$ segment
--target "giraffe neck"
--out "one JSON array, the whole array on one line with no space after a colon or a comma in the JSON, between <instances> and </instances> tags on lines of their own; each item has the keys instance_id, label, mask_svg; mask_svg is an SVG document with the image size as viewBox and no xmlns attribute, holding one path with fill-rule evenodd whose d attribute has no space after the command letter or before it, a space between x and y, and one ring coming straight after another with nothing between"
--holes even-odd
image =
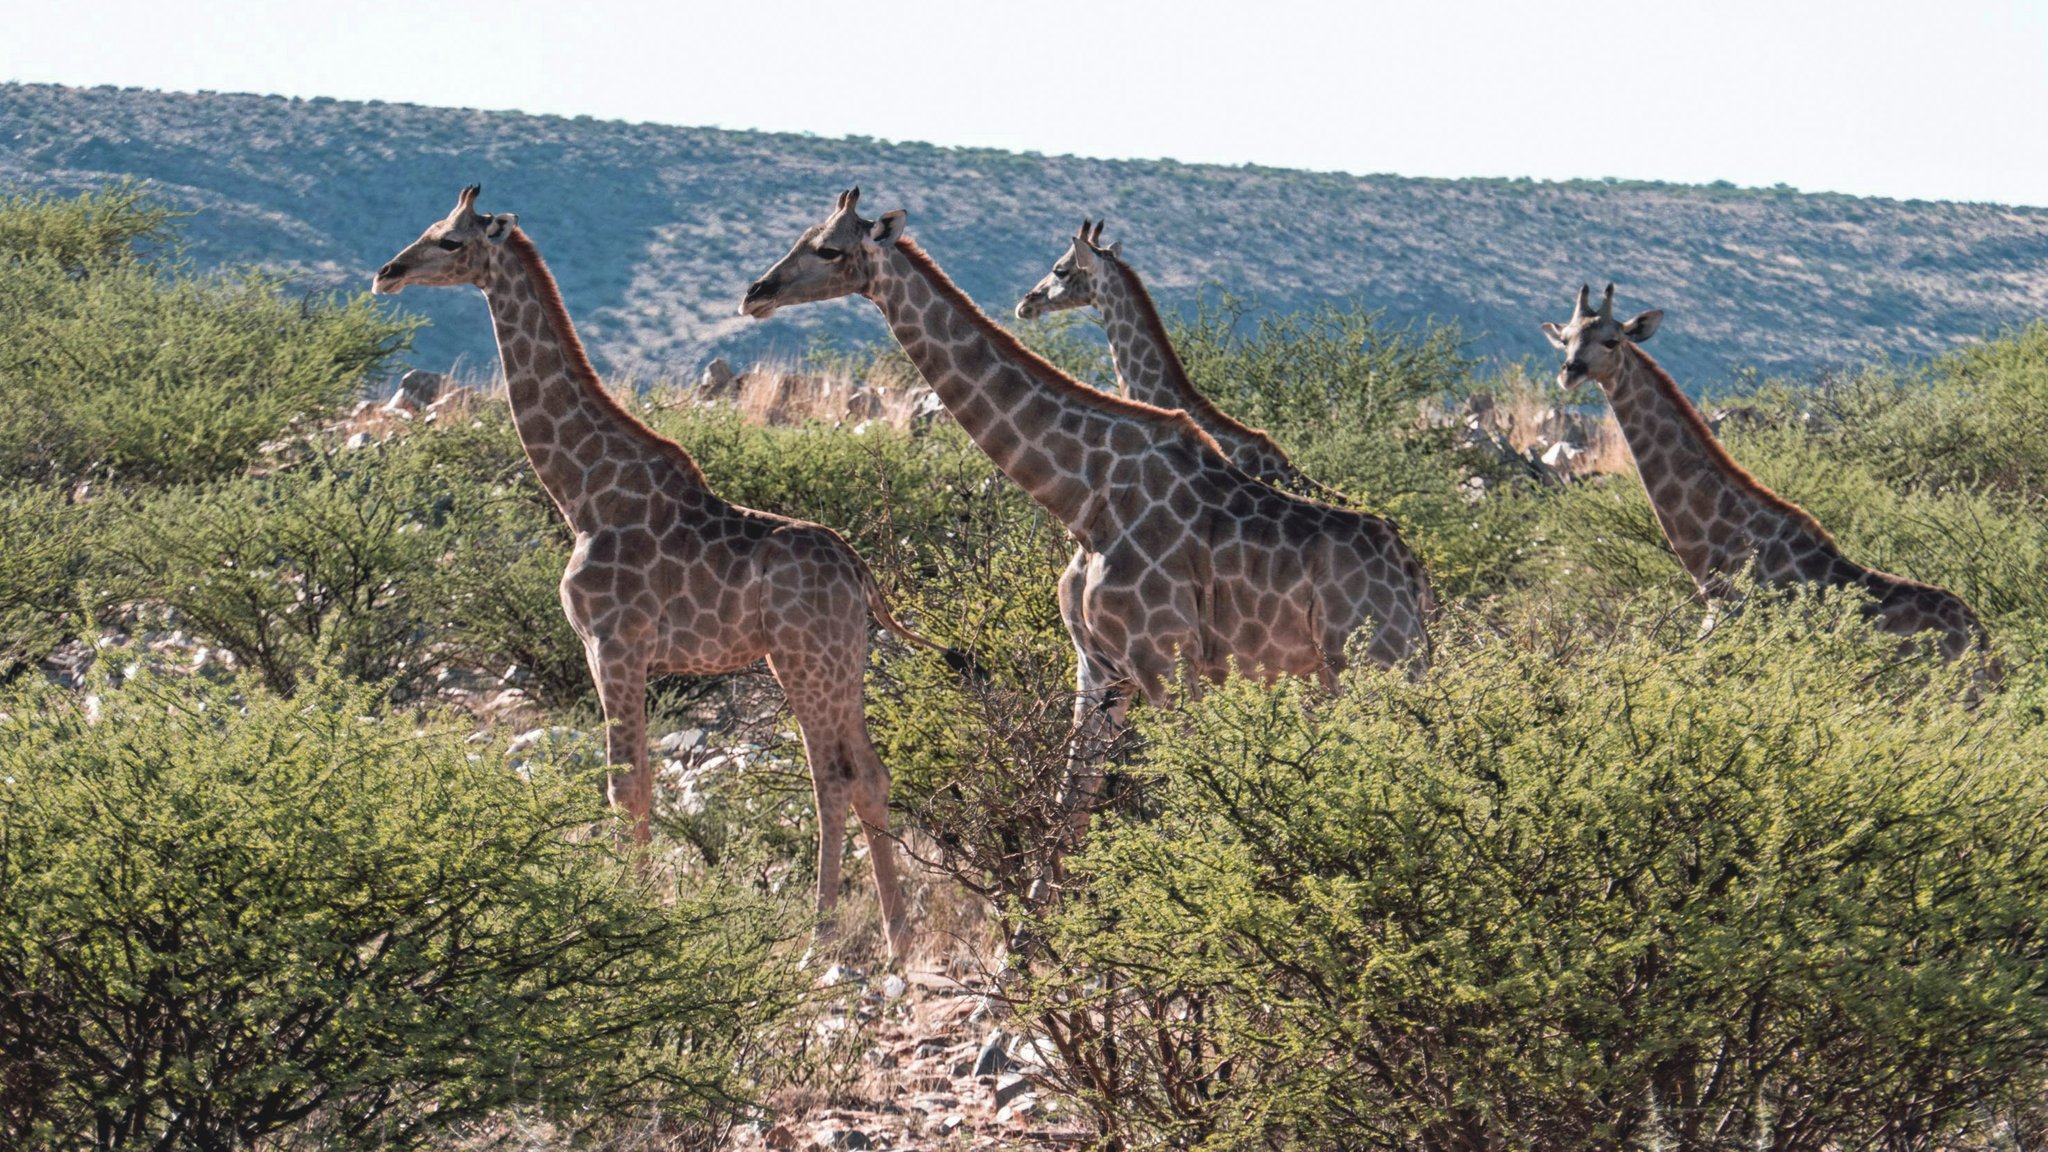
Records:
<instances>
[{"instance_id":1,"label":"giraffe neck","mask_svg":"<svg viewBox=\"0 0 2048 1152\"><path fill-rule=\"evenodd\" d=\"M1217 442L1226 458L1261 480L1321 497L1332 494L1300 474L1271 437L1234 419L1194 387L1167 333L1155 304L1136 272L1119 259L1104 254L1094 296L1102 315L1120 390L1131 399L1160 408L1181 409Z\"/></svg>"},{"instance_id":2,"label":"giraffe neck","mask_svg":"<svg viewBox=\"0 0 2048 1152\"><path fill-rule=\"evenodd\" d=\"M977 308L920 249L906 238L879 254L865 294L878 305L897 340L962 428L1003 472L1071 530L1084 538L1116 459L1144 455L1165 436L1208 437L1183 416L1111 397L1071 379L1022 345Z\"/></svg>"},{"instance_id":3,"label":"giraffe neck","mask_svg":"<svg viewBox=\"0 0 2048 1152\"><path fill-rule=\"evenodd\" d=\"M1184 368L1168 337L1155 304L1135 272L1116 259L1103 255L1100 260L1094 301L1101 312L1120 390L1132 400L1162 408L1179 408L1193 413L1208 403L1187 378Z\"/></svg>"},{"instance_id":4,"label":"giraffe neck","mask_svg":"<svg viewBox=\"0 0 2048 1152\"><path fill-rule=\"evenodd\" d=\"M1662 530L1694 583L1711 594L1725 589L1726 582L1758 556L1758 544L1767 539L1802 542L1809 547L1795 550L1825 563L1839 557L1827 532L1802 509L1776 495L1748 474L1726 452L1699 413L1667 373L1636 345L1625 342L1614 382L1603 386ZM1802 577L1800 572L1757 571L1758 578L1768 582Z\"/></svg>"},{"instance_id":5,"label":"giraffe neck","mask_svg":"<svg viewBox=\"0 0 2048 1152\"><path fill-rule=\"evenodd\" d=\"M596 499L609 491L591 484L590 477L600 463L623 465L635 461L653 461L667 482L709 492L701 472L685 451L629 414L609 395L591 364L563 304L557 284L528 237L516 228L493 256L482 288L491 313L517 433L540 482L575 530L583 532L600 526Z\"/></svg>"}]
</instances>

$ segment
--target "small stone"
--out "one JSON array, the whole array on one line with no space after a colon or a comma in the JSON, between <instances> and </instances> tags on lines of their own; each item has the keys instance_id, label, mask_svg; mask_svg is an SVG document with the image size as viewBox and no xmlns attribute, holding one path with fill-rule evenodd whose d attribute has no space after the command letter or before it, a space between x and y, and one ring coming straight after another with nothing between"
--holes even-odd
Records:
<instances>
[{"instance_id":1,"label":"small stone","mask_svg":"<svg viewBox=\"0 0 2048 1152\"><path fill-rule=\"evenodd\" d=\"M349 451L360 450L367 447L371 442L371 438L368 432L359 431L350 436L345 442L344 448Z\"/></svg>"},{"instance_id":2,"label":"small stone","mask_svg":"<svg viewBox=\"0 0 2048 1152\"><path fill-rule=\"evenodd\" d=\"M820 985L826 987L832 987L851 981L858 981L862 978L858 971L847 966L835 963L829 967L820 979Z\"/></svg>"},{"instance_id":3,"label":"small stone","mask_svg":"<svg viewBox=\"0 0 2048 1152\"><path fill-rule=\"evenodd\" d=\"M884 979L882 986L882 992L885 998L889 1000L899 999L905 995L908 989L908 984L900 975L892 973Z\"/></svg>"},{"instance_id":4,"label":"small stone","mask_svg":"<svg viewBox=\"0 0 2048 1152\"><path fill-rule=\"evenodd\" d=\"M799 1146L799 1140L794 1130L786 1123L778 1123L769 1129L764 1135L763 1139L768 1148L783 1152L792 1152Z\"/></svg>"},{"instance_id":5,"label":"small stone","mask_svg":"<svg viewBox=\"0 0 2048 1152\"><path fill-rule=\"evenodd\" d=\"M675 757L684 752L704 747L707 742L706 732L698 727L666 733L656 743L656 750L665 757Z\"/></svg>"},{"instance_id":6,"label":"small stone","mask_svg":"<svg viewBox=\"0 0 2048 1152\"><path fill-rule=\"evenodd\" d=\"M997 1076L1009 1070L1010 1063L1005 1050L1006 1037L1001 1030L992 1030L988 1035L973 1065L971 1074L977 1077L986 1076Z\"/></svg>"},{"instance_id":7,"label":"small stone","mask_svg":"<svg viewBox=\"0 0 2048 1152\"><path fill-rule=\"evenodd\" d=\"M948 1135L961 1127L964 1121L961 1115L954 1113L937 1119L935 1126L941 1135Z\"/></svg>"},{"instance_id":8,"label":"small stone","mask_svg":"<svg viewBox=\"0 0 2048 1152\"><path fill-rule=\"evenodd\" d=\"M450 378L445 374L418 369L412 369L404 374L399 381L398 389L387 406L400 404L401 399L414 410L427 407L441 399L450 386Z\"/></svg>"},{"instance_id":9,"label":"small stone","mask_svg":"<svg viewBox=\"0 0 2048 1152\"><path fill-rule=\"evenodd\" d=\"M847 1129L831 1132L828 1142L832 1148L846 1150L846 1152L863 1152L873 1146L866 1133L857 1129Z\"/></svg>"},{"instance_id":10,"label":"small stone","mask_svg":"<svg viewBox=\"0 0 2048 1152\"><path fill-rule=\"evenodd\" d=\"M1006 1105L1029 1090L1029 1081L1022 1075L1011 1074L1002 1076L997 1081L994 1093L994 1102L999 1107Z\"/></svg>"}]
</instances>

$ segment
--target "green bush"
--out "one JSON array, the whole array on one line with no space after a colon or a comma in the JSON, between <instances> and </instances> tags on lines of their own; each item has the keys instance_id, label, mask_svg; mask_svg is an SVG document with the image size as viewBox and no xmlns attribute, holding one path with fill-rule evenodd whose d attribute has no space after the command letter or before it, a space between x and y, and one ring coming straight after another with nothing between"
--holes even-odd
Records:
<instances>
[{"instance_id":1,"label":"green bush","mask_svg":"<svg viewBox=\"0 0 2048 1152\"><path fill-rule=\"evenodd\" d=\"M1897 663L1893 644L1865 633L1843 598L1777 610L1756 604L1697 643L1639 623L1634 637L1593 644L1562 619L1539 633L1498 637L1467 622L1445 627L1440 660L1425 683L1361 672L1334 701L1299 685L1230 684L1173 715L1145 714L1148 760L1134 769L1156 793L1153 818L1099 825L1076 868L1088 892L1058 915L1033 1005L1061 1052L1052 1076L1093 1108L1107 1136L1129 1146L1301 1148L1930 1148L1996 1105L2033 1098L2048 1071L2048 784L2040 682L2032 678L1973 711L1959 676Z\"/></svg>"},{"instance_id":2,"label":"green bush","mask_svg":"<svg viewBox=\"0 0 2048 1152\"><path fill-rule=\"evenodd\" d=\"M439 567L430 575L436 612L444 614L435 624L436 654L451 664L491 675L518 668L526 695L546 709L595 710L595 692L581 646L562 611L558 588L573 543L567 526L532 472L503 403L485 403L470 423L417 428L384 448L399 468L419 476L433 494Z\"/></svg>"},{"instance_id":3,"label":"green bush","mask_svg":"<svg viewBox=\"0 0 2048 1152\"><path fill-rule=\"evenodd\" d=\"M174 265L137 257L134 245L159 236L169 213L120 190L71 201L16 199L0 203L0 386L10 399L9 418L0 422L0 479L67 483L89 475L134 483L167 483L217 478L245 469L262 445L294 422L324 413L357 394L365 377L381 368L407 341L413 324L394 319L364 296L336 302L294 297L280 279L251 273L199 278Z\"/></svg>"},{"instance_id":4,"label":"green bush","mask_svg":"<svg viewBox=\"0 0 2048 1152\"><path fill-rule=\"evenodd\" d=\"M77 628L79 610L95 604L89 585L104 567L93 546L96 526L93 509L70 503L61 490L27 485L0 486L0 681L48 653Z\"/></svg>"},{"instance_id":5,"label":"green bush","mask_svg":"<svg viewBox=\"0 0 2048 1152\"><path fill-rule=\"evenodd\" d=\"M1938 489L1969 487L2034 498L2048 497L2048 321L2041 321L1940 358L1917 371L1882 364L1869 366L1813 386L1778 383L1765 389L1752 405L1768 427L1798 429L1835 458L1855 460L1890 484Z\"/></svg>"},{"instance_id":6,"label":"green bush","mask_svg":"<svg viewBox=\"0 0 2048 1152\"><path fill-rule=\"evenodd\" d=\"M716 1131L766 1061L762 1031L795 1001L796 985L776 946L786 926L766 905L712 879L661 892L618 855L594 786L542 761L511 772L498 749L464 742L467 729L384 710L370 691L322 678L286 701L255 687L139 681L86 702L49 689L11 697L0 741L0 1143L23 1148L415 1148L488 1114L527 1109L574 1131L601 1131L657 1111L669 1131Z\"/></svg>"},{"instance_id":7,"label":"green bush","mask_svg":"<svg viewBox=\"0 0 2048 1152\"><path fill-rule=\"evenodd\" d=\"M434 574L444 548L444 525L436 504L442 495L418 470L392 466L400 453L374 447L324 456L310 465L274 474L162 491L130 504L104 542L130 596L175 608L197 634L229 650L274 692L289 693L315 669L328 664L363 681L390 681L403 693L433 673L435 628L447 618L435 594Z\"/></svg>"},{"instance_id":8,"label":"green bush","mask_svg":"<svg viewBox=\"0 0 2048 1152\"><path fill-rule=\"evenodd\" d=\"M137 259L140 248L166 240L169 223L177 215L135 183L127 182L68 199L41 193L0 197L0 264L50 265L75 275L84 274Z\"/></svg>"},{"instance_id":9,"label":"green bush","mask_svg":"<svg viewBox=\"0 0 2048 1152\"><path fill-rule=\"evenodd\" d=\"M1472 365L1462 357L1463 337L1454 328L1432 325L1400 330L1386 325L1380 312L1330 305L1308 312L1261 316L1255 323L1246 323L1249 304L1234 297L1204 298L1194 316L1171 325L1173 339L1193 383L1223 409L1248 424L1267 429L1288 446L1332 428L1392 430L1413 421L1416 400L1449 394L1465 382Z\"/></svg>"}]
</instances>

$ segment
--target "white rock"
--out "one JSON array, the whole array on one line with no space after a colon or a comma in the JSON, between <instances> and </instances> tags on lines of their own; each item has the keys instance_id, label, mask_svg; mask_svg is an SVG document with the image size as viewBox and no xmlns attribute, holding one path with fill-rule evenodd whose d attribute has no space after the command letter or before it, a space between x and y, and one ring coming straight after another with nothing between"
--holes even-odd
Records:
<instances>
[{"instance_id":1,"label":"white rock","mask_svg":"<svg viewBox=\"0 0 2048 1152\"><path fill-rule=\"evenodd\" d=\"M691 728L667 733L660 737L655 746L657 751L663 755L672 757L685 752L703 748L707 743L707 736L703 729Z\"/></svg>"}]
</instances>

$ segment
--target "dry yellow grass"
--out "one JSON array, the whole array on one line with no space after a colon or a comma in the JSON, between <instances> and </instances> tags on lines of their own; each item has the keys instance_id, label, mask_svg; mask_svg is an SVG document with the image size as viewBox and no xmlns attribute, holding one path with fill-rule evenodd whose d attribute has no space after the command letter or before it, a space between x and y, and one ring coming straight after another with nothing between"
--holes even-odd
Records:
<instances>
[{"instance_id":1,"label":"dry yellow grass","mask_svg":"<svg viewBox=\"0 0 2048 1152\"><path fill-rule=\"evenodd\" d=\"M1450 415L1466 421L1475 432L1489 436L1519 455L1541 459L1560 443L1572 448L1548 465L1564 479L1633 472L1633 461L1611 412L1603 407L1593 414L1565 404L1566 399L1551 382L1534 378L1518 367L1503 371L1493 392L1476 394Z\"/></svg>"}]
</instances>

